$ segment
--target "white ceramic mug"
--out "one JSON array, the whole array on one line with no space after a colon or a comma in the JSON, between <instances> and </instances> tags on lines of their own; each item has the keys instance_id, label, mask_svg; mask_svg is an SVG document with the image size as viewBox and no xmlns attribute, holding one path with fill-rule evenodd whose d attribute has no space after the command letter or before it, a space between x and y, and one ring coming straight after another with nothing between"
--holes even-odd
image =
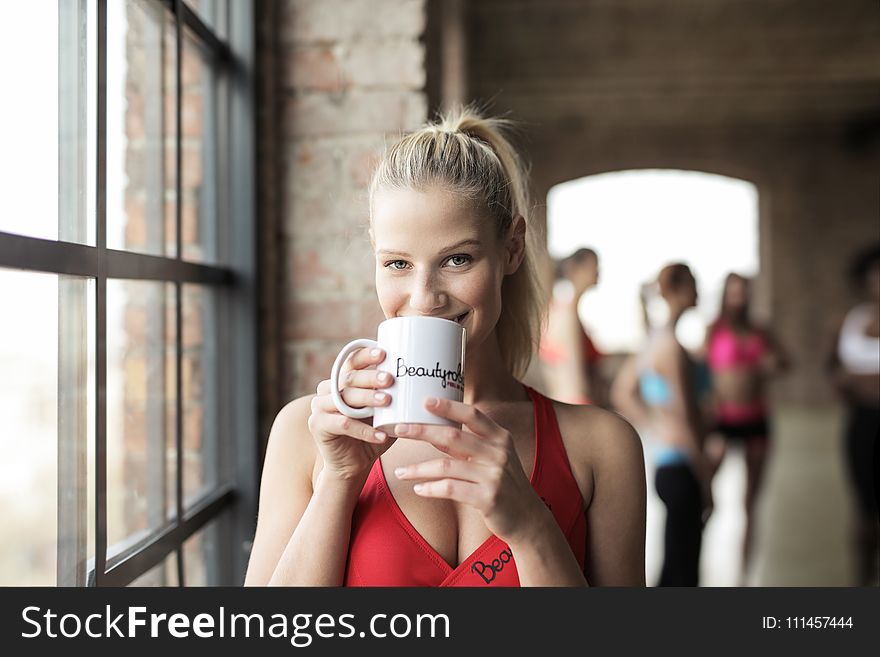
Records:
<instances>
[{"instance_id":1,"label":"white ceramic mug","mask_svg":"<svg viewBox=\"0 0 880 657\"><path fill-rule=\"evenodd\" d=\"M332 398L338 410L349 417L362 419L373 415L373 426L393 436L393 426L399 423L437 424L460 427L459 424L433 414L424 408L424 400L430 396L458 401L463 401L466 334L464 327L453 321L434 317L398 317L386 320L379 325L377 339L356 339L347 344L339 353L333 365L330 378ZM384 390L392 397L389 405L381 407L352 408L345 403L339 391L339 374L348 356L358 348L382 348L386 353L385 359L377 365L377 370L389 372L393 377L393 384Z\"/></svg>"}]
</instances>

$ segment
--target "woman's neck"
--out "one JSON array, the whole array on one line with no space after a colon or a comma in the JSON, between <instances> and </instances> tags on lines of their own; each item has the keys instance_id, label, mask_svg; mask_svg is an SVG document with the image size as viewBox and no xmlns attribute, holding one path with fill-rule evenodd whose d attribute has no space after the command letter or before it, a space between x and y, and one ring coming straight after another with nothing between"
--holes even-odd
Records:
<instances>
[{"instance_id":1,"label":"woman's neck","mask_svg":"<svg viewBox=\"0 0 880 657\"><path fill-rule=\"evenodd\" d=\"M523 386L509 371L502 358L496 335L494 332L484 343L476 346L469 346L465 359L465 381L464 402L469 404L526 399L527 395Z\"/></svg>"},{"instance_id":2,"label":"woman's neck","mask_svg":"<svg viewBox=\"0 0 880 657\"><path fill-rule=\"evenodd\" d=\"M670 330L674 330L679 320L687 308L670 305L669 308L669 317L667 322L667 326Z\"/></svg>"},{"instance_id":3,"label":"woman's neck","mask_svg":"<svg viewBox=\"0 0 880 657\"><path fill-rule=\"evenodd\" d=\"M726 312L723 316L728 326L732 329L738 331L745 331L750 330L751 326L748 318L748 314L744 312Z\"/></svg>"}]
</instances>

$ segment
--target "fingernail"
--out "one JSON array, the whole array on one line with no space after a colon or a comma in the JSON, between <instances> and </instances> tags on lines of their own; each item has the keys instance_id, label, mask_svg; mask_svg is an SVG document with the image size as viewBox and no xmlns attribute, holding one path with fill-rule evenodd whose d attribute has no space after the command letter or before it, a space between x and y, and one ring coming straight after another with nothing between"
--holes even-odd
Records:
<instances>
[{"instance_id":1,"label":"fingernail","mask_svg":"<svg viewBox=\"0 0 880 657\"><path fill-rule=\"evenodd\" d=\"M438 404L439 400L435 397L427 397L425 401L428 406L434 406Z\"/></svg>"},{"instance_id":2,"label":"fingernail","mask_svg":"<svg viewBox=\"0 0 880 657\"><path fill-rule=\"evenodd\" d=\"M381 354L381 350L376 348L377 349L372 349L370 353L373 358L378 358Z\"/></svg>"},{"instance_id":3,"label":"fingernail","mask_svg":"<svg viewBox=\"0 0 880 657\"><path fill-rule=\"evenodd\" d=\"M377 392L379 393L375 393L374 397L376 401L380 402L384 402L387 396L385 393Z\"/></svg>"},{"instance_id":4,"label":"fingernail","mask_svg":"<svg viewBox=\"0 0 880 657\"><path fill-rule=\"evenodd\" d=\"M382 372L377 375L377 377L380 383L386 383L389 381L390 377L388 373L386 372Z\"/></svg>"},{"instance_id":5,"label":"fingernail","mask_svg":"<svg viewBox=\"0 0 880 657\"><path fill-rule=\"evenodd\" d=\"M424 488L424 484L418 483L420 484L415 484L413 488L414 492L418 493L422 492Z\"/></svg>"},{"instance_id":6,"label":"fingernail","mask_svg":"<svg viewBox=\"0 0 880 657\"><path fill-rule=\"evenodd\" d=\"M379 431L374 433L374 435L377 441L382 442L386 439L386 434L383 432Z\"/></svg>"},{"instance_id":7,"label":"fingernail","mask_svg":"<svg viewBox=\"0 0 880 657\"><path fill-rule=\"evenodd\" d=\"M410 430L410 425L408 424L399 424L396 428L396 432L399 434L404 434L409 432Z\"/></svg>"},{"instance_id":8,"label":"fingernail","mask_svg":"<svg viewBox=\"0 0 880 657\"><path fill-rule=\"evenodd\" d=\"M394 472L395 476L399 477L403 476L406 472L406 468L404 467L399 467L394 470Z\"/></svg>"}]
</instances>

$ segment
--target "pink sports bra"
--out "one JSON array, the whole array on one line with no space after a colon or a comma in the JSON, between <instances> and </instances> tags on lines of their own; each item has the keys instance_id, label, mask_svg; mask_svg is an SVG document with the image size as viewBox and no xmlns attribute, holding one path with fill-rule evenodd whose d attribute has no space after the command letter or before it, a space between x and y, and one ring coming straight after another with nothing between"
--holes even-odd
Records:
<instances>
[{"instance_id":1,"label":"pink sports bra","mask_svg":"<svg viewBox=\"0 0 880 657\"><path fill-rule=\"evenodd\" d=\"M766 353L768 345L762 332L754 331L743 337L737 336L727 324L723 323L715 328L711 335L707 357L708 363L713 370L725 370L743 367L751 369L757 367Z\"/></svg>"}]
</instances>

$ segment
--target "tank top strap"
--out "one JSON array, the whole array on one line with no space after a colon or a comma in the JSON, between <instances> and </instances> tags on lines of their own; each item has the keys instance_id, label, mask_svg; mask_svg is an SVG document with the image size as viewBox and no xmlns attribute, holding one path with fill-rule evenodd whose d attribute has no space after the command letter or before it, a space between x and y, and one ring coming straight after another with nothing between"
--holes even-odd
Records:
<instances>
[{"instance_id":1,"label":"tank top strap","mask_svg":"<svg viewBox=\"0 0 880 657\"><path fill-rule=\"evenodd\" d=\"M554 515L561 528L567 534L578 520L583 519L583 498L571 468L570 462L563 442L552 400L530 387L525 386L535 408L535 425L536 445L534 471L532 479L533 487Z\"/></svg>"}]
</instances>

